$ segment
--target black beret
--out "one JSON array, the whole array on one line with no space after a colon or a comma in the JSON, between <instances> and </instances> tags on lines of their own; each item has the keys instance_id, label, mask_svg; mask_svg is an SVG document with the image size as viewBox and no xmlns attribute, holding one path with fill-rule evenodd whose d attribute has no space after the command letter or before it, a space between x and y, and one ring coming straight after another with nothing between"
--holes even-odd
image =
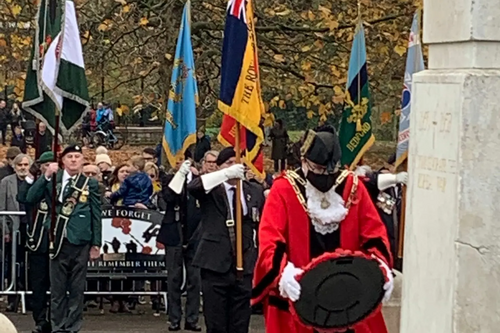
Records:
<instances>
[{"instance_id":1,"label":"black beret","mask_svg":"<svg viewBox=\"0 0 500 333\"><path fill-rule=\"evenodd\" d=\"M237 156L233 147L226 147L228 148L224 148L219 154L216 161L216 164L219 166L223 164L231 158Z\"/></svg>"},{"instance_id":2,"label":"black beret","mask_svg":"<svg viewBox=\"0 0 500 333\"><path fill-rule=\"evenodd\" d=\"M66 155L70 153L79 153L83 154L81 146L77 145L69 145L71 146L67 146L63 151L61 155L61 159L62 158Z\"/></svg>"}]
</instances>

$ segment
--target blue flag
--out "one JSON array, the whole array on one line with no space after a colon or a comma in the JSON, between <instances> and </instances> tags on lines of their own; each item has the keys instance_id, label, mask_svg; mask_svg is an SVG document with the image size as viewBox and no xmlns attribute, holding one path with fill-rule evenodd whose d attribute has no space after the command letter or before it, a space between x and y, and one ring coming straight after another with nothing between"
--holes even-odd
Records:
<instances>
[{"instance_id":1,"label":"blue flag","mask_svg":"<svg viewBox=\"0 0 500 333\"><path fill-rule=\"evenodd\" d=\"M402 100L397 149L396 158L396 167L402 163L407 158L409 145L410 131L410 116L411 108L412 80L413 74L425 70L424 63L420 40L419 13L418 11L414 16L410 34L407 54L406 67L404 79L404 86L402 96Z\"/></svg>"},{"instance_id":2,"label":"blue flag","mask_svg":"<svg viewBox=\"0 0 500 333\"><path fill-rule=\"evenodd\" d=\"M196 142L196 108L198 104L198 92L195 71L194 59L191 38L191 29L190 0L188 0L184 8L180 30L177 43L174 63L171 80L166 115L163 143L164 150L171 166L175 166L176 162L180 160L184 160L184 154L188 147Z\"/></svg>"}]
</instances>

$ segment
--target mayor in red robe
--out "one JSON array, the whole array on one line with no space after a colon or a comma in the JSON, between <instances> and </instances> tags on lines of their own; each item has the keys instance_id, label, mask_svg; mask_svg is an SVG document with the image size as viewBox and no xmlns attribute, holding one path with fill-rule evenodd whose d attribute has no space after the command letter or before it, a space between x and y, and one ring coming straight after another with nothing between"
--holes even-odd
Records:
<instances>
[{"instance_id":1,"label":"mayor in red robe","mask_svg":"<svg viewBox=\"0 0 500 333\"><path fill-rule=\"evenodd\" d=\"M289 170L275 180L266 202L259 228L259 255L255 270L252 297L252 304L263 303L267 333L314 333L314 329L306 327L293 318L289 310L289 300L296 301L300 296L300 291L287 288L290 284L299 286L290 281L290 273L294 276L313 259L327 252L333 252L337 249L360 251L375 256L386 276L386 299L392 290L392 274L389 268L392 262L386 229L380 218L364 185L353 172L345 171L335 171L335 166L340 159L340 148L337 135L331 126L313 131L308 131L301 151L302 157L302 168L294 172ZM358 333L388 333L380 308L363 321L354 325L349 332Z\"/></svg>"}]
</instances>

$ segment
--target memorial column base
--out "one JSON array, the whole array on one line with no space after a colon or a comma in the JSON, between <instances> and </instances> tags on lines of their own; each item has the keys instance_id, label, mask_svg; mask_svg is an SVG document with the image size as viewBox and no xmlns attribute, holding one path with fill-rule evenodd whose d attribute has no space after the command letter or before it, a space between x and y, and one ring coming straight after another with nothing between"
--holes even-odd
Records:
<instances>
[{"instance_id":1,"label":"memorial column base","mask_svg":"<svg viewBox=\"0 0 500 333\"><path fill-rule=\"evenodd\" d=\"M401 322L401 333L499 333L500 316L500 70L461 69L457 70L429 70L413 75L413 86L409 163L410 182L408 186L404 257L404 273Z\"/></svg>"}]
</instances>

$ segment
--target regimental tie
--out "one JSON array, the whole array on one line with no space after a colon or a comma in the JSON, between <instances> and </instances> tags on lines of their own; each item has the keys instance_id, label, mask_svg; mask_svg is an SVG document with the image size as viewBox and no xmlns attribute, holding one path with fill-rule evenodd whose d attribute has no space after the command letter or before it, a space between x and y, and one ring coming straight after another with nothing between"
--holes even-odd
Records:
<instances>
[{"instance_id":1,"label":"regimental tie","mask_svg":"<svg viewBox=\"0 0 500 333\"><path fill-rule=\"evenodd\" d=\"M62 199L66 198L69 194L74 182L74 180L73 178L69 178L67 183L64 189Z\"/></svg>"}]
</instances>

